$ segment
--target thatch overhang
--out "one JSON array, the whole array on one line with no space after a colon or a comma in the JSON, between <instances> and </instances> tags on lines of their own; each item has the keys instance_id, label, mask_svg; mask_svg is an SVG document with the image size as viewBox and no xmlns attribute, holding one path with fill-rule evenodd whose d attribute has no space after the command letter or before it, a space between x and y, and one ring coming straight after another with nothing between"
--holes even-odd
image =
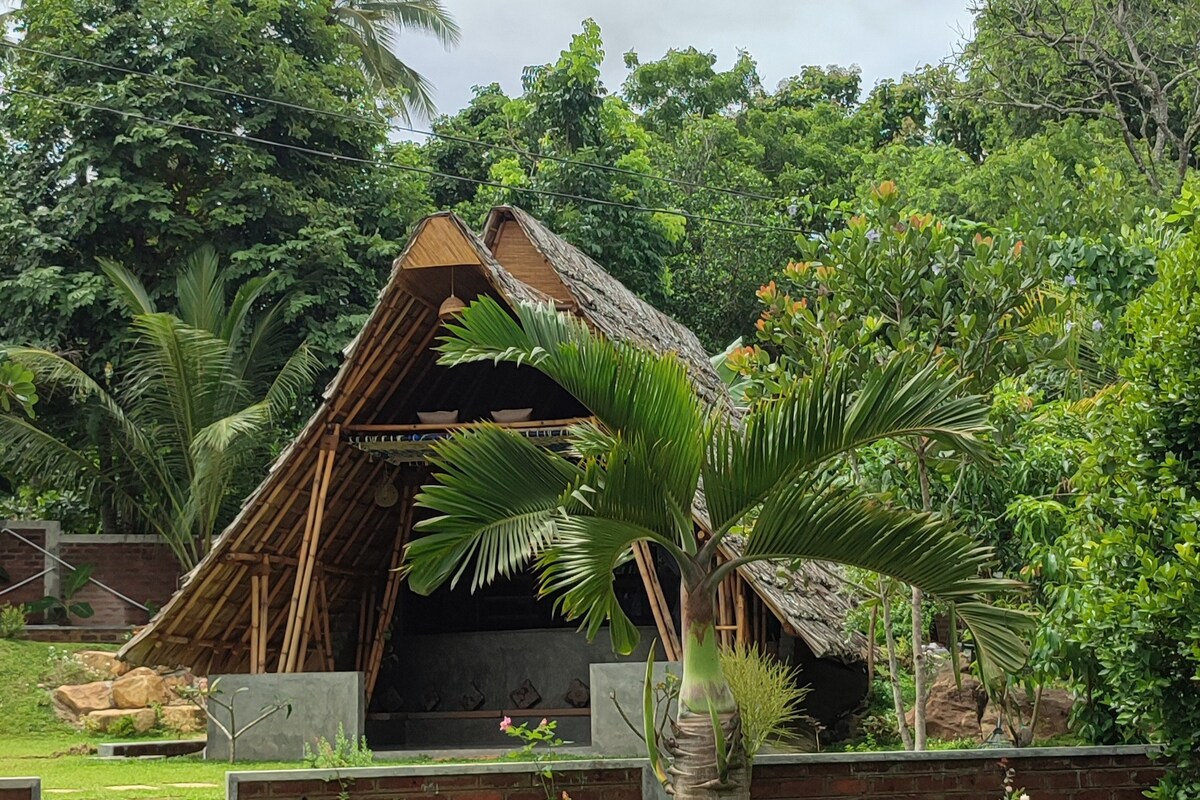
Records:
<instances>
[{"instance_id":1,"label":"thatch overhang","mask_svg":"<svg viewBox=\"0 0 1200 800\"><path fill-rule=\"evenodd\" d=\"M200 673L347 668L334 662L335 636L330 619L359 617L358 669L371 660L372 629L380 640L397 591L392 575L403 542L396 525L411 527L411 515L379 503L375 489L391 479L389 460L351 441L375 433L414 407L416 393L435 397L457 378L438 365L432 348L440 331L438 307L450 289L466 300L488 293L505 303L548 302L579 315L602 334L680 357L703 398L724 413L736 413L727 391L693 332L638 299L592 260L520 209L503 205L491 210L481 239L451 212L437 213L420 221L394 267L365 326L345 350L343 363L323 394L323 401L296 439L286 448L199 565L184 577L180 590L121 651L121 657L139 664L187 664ZM852 602L831 569L803 564L798 571L750 564L739 572L789 633L803 640L817 657L860 663L866 646L861 636L847 634L845 624ZM418 484L411 481L400 488L402 510ZM697 507L697 523L706 526L702 505ZM732 541L725 554L735 556L737 543Z\"/></svg>"}]
</instances>

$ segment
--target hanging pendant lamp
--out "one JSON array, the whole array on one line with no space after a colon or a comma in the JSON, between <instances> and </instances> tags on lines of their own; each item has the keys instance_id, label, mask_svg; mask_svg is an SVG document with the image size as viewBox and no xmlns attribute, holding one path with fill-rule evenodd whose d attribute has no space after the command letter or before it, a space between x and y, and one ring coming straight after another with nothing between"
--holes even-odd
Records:
<instances>
[{"instance_id":1,"label":"hanging pendant lamp","mask_svg":"<svg viewBox=\"0 0 1200 800\"><path fill-rule=\"evenodd\" d=\"M450 296L440 304L438 312L439 319L443 322L448 322L459 314L465 309L466 305L462 300L455 295L454 284L454 275L455 269L452 265L451 270L451 287Z\"/></svg>"}]
</instances>

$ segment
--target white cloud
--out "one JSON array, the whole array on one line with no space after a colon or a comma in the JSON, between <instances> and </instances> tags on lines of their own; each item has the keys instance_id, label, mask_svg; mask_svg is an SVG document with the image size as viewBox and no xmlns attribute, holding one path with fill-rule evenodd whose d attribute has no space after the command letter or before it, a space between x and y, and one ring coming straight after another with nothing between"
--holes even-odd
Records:
<instances>
[{"instance_id":1,"label":"white cloud","mask_svg":"<svg viewBox=\"0 0 1200 800\"><path fill-rule=\"evenodd\" d=\"M593 17L602 27L606 54L603 75L608 90L616 92L626 73L621 56L632 48L645 61L657 59L668 49L691 46L718 54L718 66L730 66L740 47L756 58L765 85L772 87L807 64L860 65L866 87L948 56L972 22L965 0L744 0L734 3L711 0L505 0L445 0L464 33L459 47L448 53L429 37L414 35L401 38L400 56L434 82L439 109L452 114L471 98L471 86L499 82L509 94L519 93L522 67L554 60L586 17Z\"/></svg>"}]
</instances>

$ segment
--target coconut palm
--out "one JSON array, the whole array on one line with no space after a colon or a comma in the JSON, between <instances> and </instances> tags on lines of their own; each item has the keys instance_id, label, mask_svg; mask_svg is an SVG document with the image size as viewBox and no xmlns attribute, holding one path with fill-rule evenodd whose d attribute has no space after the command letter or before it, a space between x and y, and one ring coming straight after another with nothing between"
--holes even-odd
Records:
<instances>
[{"instance_id":1,"label":"coconut palm","mask_svg":"<svg viewBox=\"0 0 1200 800\"><path fill-rule=\"evenodd\" d=\"M532 566L539 573L541 594L555 596L557 608L593 638L606 624L616 651L630 653L639 635L614 592L614 568L630 559L632 544L645 541L673 556L681 573L682 677L670 775L664 770L656 740L648 736L652 765L680 798L748 797L749 769L738 733L737 708L719 664L714 611L715 588L729 572L750 561L816 559L863 567L922 588L951 604L969 629L984 667L1019 668L1025 653L1019 632L1027 621L1019 612L987 605L984 595L1016 588L1012 582L981 577L992 552L940 517L887 506L846 480L839 464L852 450L887 437L921 435L978 456L986 409L979 397L962 397L960 383L935 366L912 370L905 360L893 360L861 380L854 392L844 371L832 367L799 380L780 398L751 407L740 421L704 407L679 360L599 337L577 319L548 307L519 306L515 319L496 302L485 298L468 307L439 346L443 365L490 360L533 365L581 401L596 419L573 430L574 459L543 450L515 432L486 425L439 443L432 461L437 482L424 488L417 502L435 512L405 551L410 586L422 594L469 577L472 589ZM718 548L730 536L744 536L741 557L719 564ZM697 533L694 508L706 508L705 532Z\"/></svg>"},{"instance_id":2,"label":"coconut palm","mask_svg":"<svg viewBox=\"0 0 1200 800\"><path fill-rule=\"evenodd\" d=\"M341 29L349 42L359 50L361 69L371 88L378 93L399 93L399 112L408 121L411 110L430 120L436 112L432 97L432 86L427 79L405 63L396 54L400 35L405 31L416 31L433 35L448 49L457 44L460 34L459 28L439 0L334 0L331 11L333 20Z\"/></svg>"},{"instance_id":3,"label":"coconut palm","mask_svg":"<svg viewBox=\"0 0 1200 800\"><path fill-rule=\"evenodd\" d=\"M91 440L75 442L16 413L0 414L0 464L54 488L85 489L93 500L104 499L131 521L161 535L185 569L190 569L210 547L213 535L237 498L232 496L238 474L265 453L272 423L293 410L296 399L311 384L318 362L306 345L288 353L282 335L282 306L265 302L265 293L276 279L274 274L247 280L228 297L226 282L214 251L205 247L192 257L177 279L178 316L158 310L141 282L119 264L107 262L102 265L132 317L130 330L134 337L119 373L97 381L61 354L30 346L0 346L0 357L29 369L43 396L67 395L74 404L97 417L105 445L98 449Z\"/></svg>"}]
</instances>

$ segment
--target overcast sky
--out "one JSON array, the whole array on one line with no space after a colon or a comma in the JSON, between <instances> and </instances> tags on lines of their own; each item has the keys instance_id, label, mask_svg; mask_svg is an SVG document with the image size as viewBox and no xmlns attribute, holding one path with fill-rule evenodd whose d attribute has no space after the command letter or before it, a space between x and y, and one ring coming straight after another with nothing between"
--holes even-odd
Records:
<instances>
[{"instance_id":1,"label":"overcast sky","mask_svg":"<svg viewBox=\"0 0 1200 800\"><path fill-rule=\"evenodd\" d=\"M643 62L660 58L668 49L691 46L717 54L719 69L731 66L740 47L756 58L765 87L771 88L806 64L860 65L866 89L882 78L893 77L948 56L972 22L965 0L593 0L443 0L462 29L462 42L448 54L429 36L403 36L400 57L434 82L439 112L452 113L470 101L472 86L499 82L508 94L519 93L522 67L554 61L585 18L593 17L602 28L606 56L603 77L609 92L617 90L624 77L623 53L634 49Z\"/></svg>"}]
</instances>

